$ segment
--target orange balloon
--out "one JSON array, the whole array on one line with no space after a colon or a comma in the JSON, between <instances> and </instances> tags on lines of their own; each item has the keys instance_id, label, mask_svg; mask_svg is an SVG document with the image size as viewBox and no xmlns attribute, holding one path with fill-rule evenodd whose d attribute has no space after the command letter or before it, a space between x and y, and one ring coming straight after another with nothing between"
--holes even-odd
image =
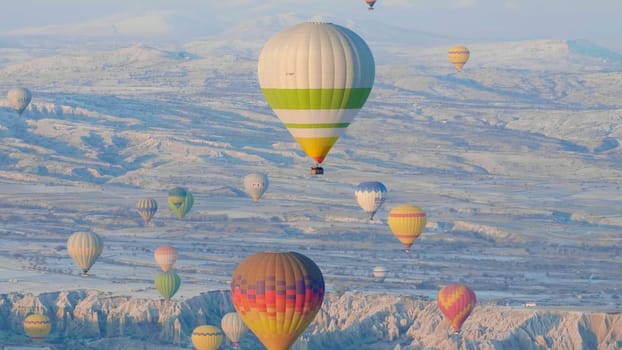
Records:
<instances>
[{"instance_id":1,"label":"orange balloon","mask_svg":"<svg viewBox=\"0 0 622 350\"><path fill-rule=\"evenodd\" d=\"M304 255L294 252L265 252L252 255L241 262L233 273L231 285L231 292L233 305L243 321L268 350L287 350L304 331L313 320L320 309L324 298L324 279L319 267L310 259Z\"/></svg>"},{"instance_id":2,"label":"orange balloon","mask_svg":"<svg viewBox=\"0 0 622 350\"><path fill-rule=\"evenodd\" d=\"M476 303L476 294L469 288L462 284L451 284L444 287L438 292L437 303L440 310L451 323L455 332L459 332L460 329L465 320L469 317Z\"/></svg>"}]
</instances>

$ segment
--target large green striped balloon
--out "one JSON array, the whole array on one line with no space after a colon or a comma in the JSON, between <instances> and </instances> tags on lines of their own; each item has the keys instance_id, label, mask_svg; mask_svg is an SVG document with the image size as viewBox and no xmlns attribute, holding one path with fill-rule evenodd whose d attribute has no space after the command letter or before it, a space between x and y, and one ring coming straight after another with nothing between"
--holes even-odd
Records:
<instances>
[{"instance_id":1,"label":"large green striped balloon","mask_svg":"<svg viewBox=\"0 0 622 350\"><path fill-rule=\"evenodd\" d=\"M309 22L292 26L274 35L265 45L259 57L258 68L259 85L269 105L303 149L307 155L319 163L323 161L333 145L344 132L366 101L371 91L375 75L375 65L372 53L362 38L352 31L344 27L330 23Z\"/></svg>"},{"instance_id":2,"label":"large green striped balloon","mask_svg":"<svg viewBox=\"0 0 622 350\"><path fill-rule=\"evenodd\" d=\"M186 189L181 187L176 187L169 191L168 199L168 203L169 207L176 216L181 219L190 211L193 205L194 201L192 193Z\"/></svg>"},{"instance_id":3,"label":"large green striped balloon","mask_svg":"<svg viewBox=\"0 0 622 350\"><path fill-rule=\"evenodd\" d=\"M155 287L163 297L167 299L171 299L178 290L181 284L180 278L178 274L172 271L167 272L161 272L156 274L155 281Z\"/></svg>"}]
</instances>

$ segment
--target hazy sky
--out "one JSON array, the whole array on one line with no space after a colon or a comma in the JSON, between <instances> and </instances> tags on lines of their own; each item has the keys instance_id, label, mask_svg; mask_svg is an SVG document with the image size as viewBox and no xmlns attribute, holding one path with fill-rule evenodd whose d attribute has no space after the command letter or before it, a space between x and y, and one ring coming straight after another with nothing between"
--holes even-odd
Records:
<instances>
[{"instance_id":1,"label":"hazy sky","mask_svg":"<svg viewBox=\"0 0 622 350\"><path fill-rule=\"evenodd\" d=\"M25 28L59 26L97 21L113 18L117 20L132 17L139 17L143 19L145 34L152 30L154 35L161 35L167 32L190 33L199 37L211 31L233 26L255 17L291 13L303 16L328 15L338 20L369 18L422 31L467 39L471 41L547 39L588 39L617 50L622 49L622 43L618 43L618 33L622 33L622 22L619 18L622 11L622 0L382 0L378 0L375 11L367 11L363 0L129 0L21 0L4 3L0 15L0 34L14 33ZM178 21L166 22L157 16L166 13Z\"/></svg>"}]
</instances>

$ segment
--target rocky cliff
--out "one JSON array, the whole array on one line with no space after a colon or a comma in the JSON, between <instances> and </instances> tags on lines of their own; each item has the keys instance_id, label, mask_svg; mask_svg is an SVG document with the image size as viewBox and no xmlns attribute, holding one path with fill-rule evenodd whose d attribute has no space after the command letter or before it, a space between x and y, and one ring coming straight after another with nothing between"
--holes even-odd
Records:
<instances>
[{"instance_id":1,"label":"rocky cliff","mask_svg":"<svg viewBox=\"0 0 622 350\"><path fill-rule=\"evenodd\" d=\"M464 325L460 335L452 334L449 325L441 316L434 301L411 297L346 292L342 294L329 293L318 316L304 335L310 339L309 349L392 349L620 349L622 345L622 314L614 314L527 308L513 308L488 304L479 304ZM190 335L194 327L203 323L219 325L221 316L233 309L228 291L209 292L181 301L150 300L114 295L93 290L75 290L36 295L15 293L0 295L0 345L22 345L31 343L22 330L22 321L29 313L42 312L49 316L53 325L52 333L45 341L46 345L59 349L177 349L190 347ZM257 349L262 348L253 334L247 334L241 345L243 349ZM223 348L229 348L231 343L225 342Z\"/></svg>"}]
</instances>

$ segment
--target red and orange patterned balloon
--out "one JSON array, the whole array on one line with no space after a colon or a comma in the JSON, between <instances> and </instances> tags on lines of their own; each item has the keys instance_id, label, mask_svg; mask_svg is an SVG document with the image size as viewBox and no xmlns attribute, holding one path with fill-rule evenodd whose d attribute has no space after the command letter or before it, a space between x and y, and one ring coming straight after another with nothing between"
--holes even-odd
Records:
<instances>
[{"instance_id":1,"label":"red and orange patterned balloon","mask_svg":"<svg viewBox=\"0 0 622 350\"><path fill-rule=\"evenodd\" d=\"M451 323L455 332L459 332L462 325L471 313L476 303L476 294L469 288L462 284L451 284L444 287L438 292L437 303L440 310Z\"/></svg>"},{"instance_id":2,"label":"red and orange patterned balloon","mask_svg":"<svg viewBox=\"0 0 622 350\"><path fill-rule=\"evenodd\" d=\"M325 288L323 276L318 266L309 258L304 255L294 252L264 252L251 255L241 262L233 273L231 285L231 294L234 307L244 322L268 350L287 350L304 331L313 320L321 307L324 298Z\"/></svg>"}]
</instances>

